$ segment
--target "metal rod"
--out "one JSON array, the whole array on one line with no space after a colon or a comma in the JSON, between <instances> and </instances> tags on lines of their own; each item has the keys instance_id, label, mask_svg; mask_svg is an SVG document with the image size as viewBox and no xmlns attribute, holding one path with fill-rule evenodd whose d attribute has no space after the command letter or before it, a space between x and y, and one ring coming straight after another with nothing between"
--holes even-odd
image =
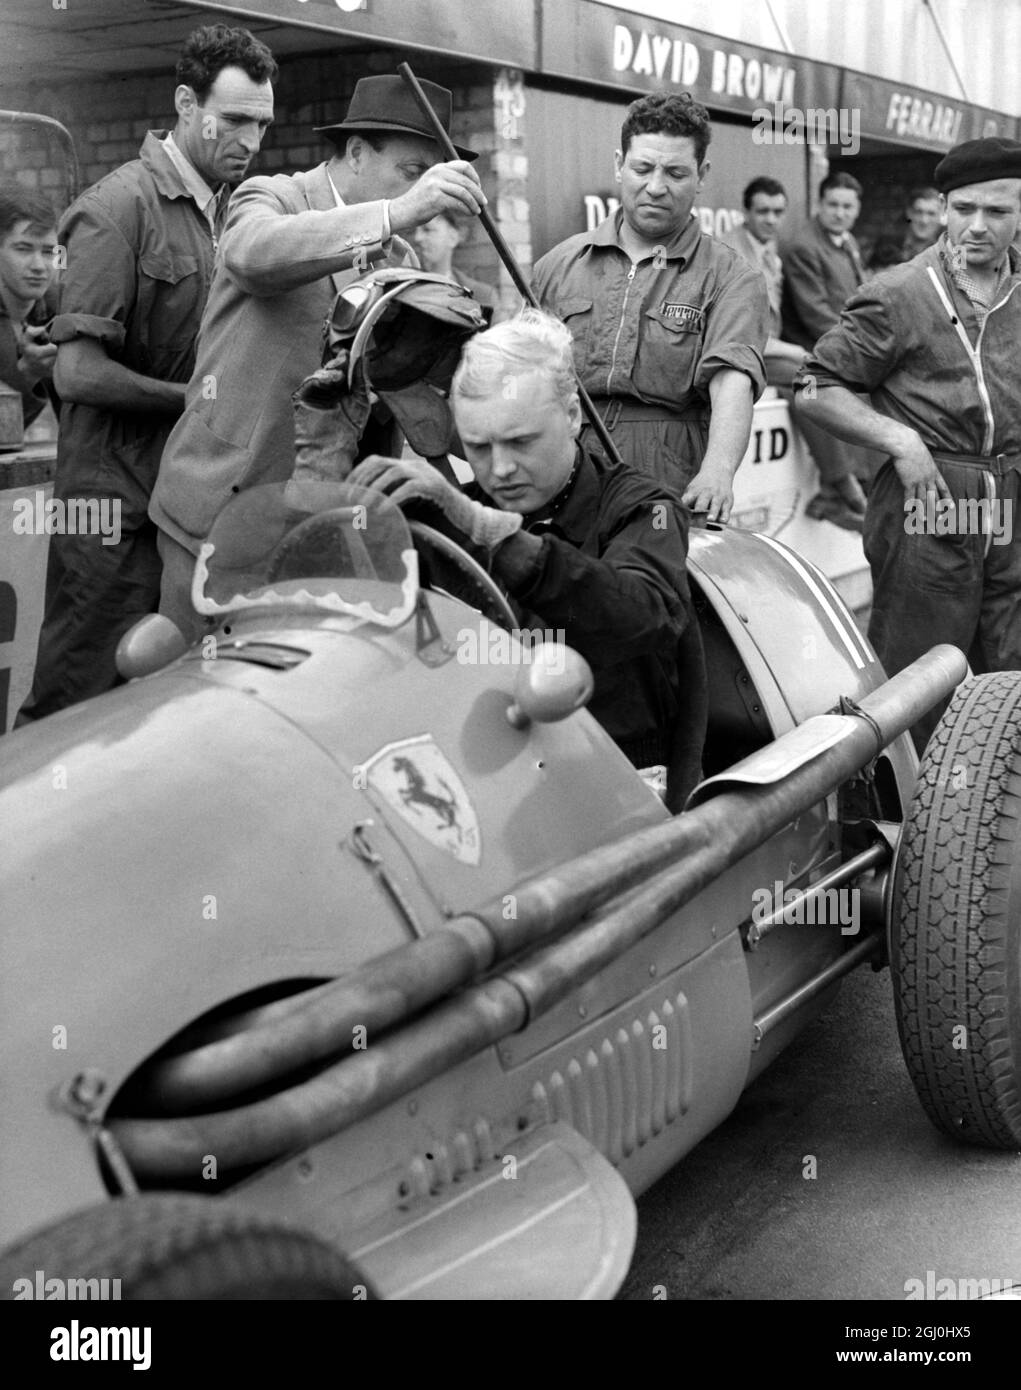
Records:
<instances>
[{"instance_id":1,"label":"metal rod","mask_svg":"<svg viewBox=\"0 0 1021 1390\"><path fill-rule=\"evenodd\" d=\"M778 926L791 924L785 920L791 912L816 899L832 888L840 886L869 868L888 861L893 856L890 847L885 841L880 841L841 864L804 891L792 890L794 897L763 920L752 923L748 933L748 943L754 945Z\"/></svg>"},{"instance_id":2,"label":"metal rod","mask_svg":"<svg viewBox=\"0 0 1021 1390\"><path fill-rule=\"evenodd\" d=\"M510 248L486 207L482 207L479 214L481 223L520 294L534 309L542 308L521 271ZM436 140L448 160L458 160L456 149L408 63L398 65L397 72L412 91L425 119L432 129ZM577 391L581 405L605 452L616 465L622 463L621 457L599 413L580 380L577 380Z\"/></svg>"},{"instance_id":3,"label":"metal rod","mask_svg":"<svg viewBox=\"0 0 1021 1390\"><path fill-rule=\"evenodd\" d=\"M883 932L876 932L866 937L818 974L757 1018L753 1020L754 1039L753 1048L757 1047L767 1033L775 1028L792 1014L835 982L867 959L881 951L884 943Z\"/></svg>"},{"instance_id":4,"label":"metal rod","mask_svg":"<svg viewBox=\"0 0 1021 1390\"><path fill-rule=\"evenodd\" d=\"M965 101L970 101L968 91L955 59L954 54L932 0L923 0L923 6L929 13L937 33L938 38Z\"/></svg>"}]
</instances>

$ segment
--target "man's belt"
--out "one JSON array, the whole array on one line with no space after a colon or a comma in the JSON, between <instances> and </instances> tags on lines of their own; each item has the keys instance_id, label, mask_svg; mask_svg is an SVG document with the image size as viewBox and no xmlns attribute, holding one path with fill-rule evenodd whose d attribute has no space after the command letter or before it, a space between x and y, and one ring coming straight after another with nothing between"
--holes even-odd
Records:
<instances>
[{"instance_id":1,"label":"man's belt","mask_svg":"<svg viewBox=\"0 0 1021 1390\"><path fill-rule=\"evenodd\" d=\"M989 472L1001 478L1013 469L1021 470L1021 456L1017 455L998 454L989 456L953 452L931 449L929 451L935 463L977 468Z\"/></svg>"},{"instance_id":2,"label":"man's belt","mask_svg":"<svg viewBox=\"0 0 1021 1390\"><path fill-rule=\"evenodd\" d=\"M689 409L677 410L662 404L642 401L631 397L609 396L596 396L591 399L611 433L617 424L644 421L668 421L705 422L709 417L708 407L694 407Z\"/></svg>"}]
</instances>

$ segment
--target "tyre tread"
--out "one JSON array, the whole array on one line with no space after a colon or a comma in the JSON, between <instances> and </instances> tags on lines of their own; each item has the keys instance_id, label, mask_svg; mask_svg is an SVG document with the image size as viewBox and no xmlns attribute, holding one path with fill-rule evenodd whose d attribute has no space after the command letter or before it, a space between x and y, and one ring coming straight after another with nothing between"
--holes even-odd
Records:
<instances>
[{"instance_id":1,"label":"tyre tread","mask_svg":"<svg viewBox=\"0 0 1021 1390\"><path fill-rule=\"evenodd\" d=\"M1021 1148L1021 1017L1021 976L1017 871L1021 830L1021 674L1002 671L965 682L955 694L925 751L898 858L891 946L897 1020L905 1060L923 1107L937 1126L956 1137L995 1148ZM953 1047L954 1027L965 1025L967 1046ZM956 768L966 767L966 787L956 786Z\"/></svg>"}]
</instances>

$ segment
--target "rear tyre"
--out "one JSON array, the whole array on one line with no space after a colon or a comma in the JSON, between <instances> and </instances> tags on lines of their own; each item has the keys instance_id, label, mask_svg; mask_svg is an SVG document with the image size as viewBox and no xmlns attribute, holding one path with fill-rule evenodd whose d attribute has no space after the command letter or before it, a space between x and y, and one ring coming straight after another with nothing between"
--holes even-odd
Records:
<instances>
[{"instance_id":1,"label":"rear tyre","mask_svg":"<svg viewBox=\"0 0 1021 1390\"><path fill-rule=\"evenodd\" d=\"M63 1280L120 1279L120 1297L125 1300L349 1300L375 1297L372 1287L350 1262L329 1245L306 1232L217 1199L167 1195L120 1198L72 1216L12 1247L0 1261L0 1297L10 1300L18 1296L16 1281L27 1278L34 1282L36 1270Z\"/></svg>"},{"instance_id":2,"label":"rear tyre","mask_svg":"<svg viewBox=\"0 0 1021 1390\"><path fill-rule=\"evenodd\" d=\"M1021 672L1000 672L962 683L937 727L922 758L916 791L904 828L895 878L891 930L891 960L898 1027L905 1061L923 1107L937 1127L960 1140L999 1149L1021 1149Z\"/></svg>"}]
</instances>

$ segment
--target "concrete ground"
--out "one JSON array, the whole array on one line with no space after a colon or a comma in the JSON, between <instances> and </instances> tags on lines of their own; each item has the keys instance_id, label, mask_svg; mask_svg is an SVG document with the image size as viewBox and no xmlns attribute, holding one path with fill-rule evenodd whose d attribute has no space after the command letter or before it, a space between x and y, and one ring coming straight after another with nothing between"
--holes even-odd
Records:
<instances>
[{"instance_id":1,"label":"concrete ground","mask_svg":"<svg viewBox=\"0 0 1021 1390\"><path fill-rule=\"evenodd\" d=\"M732 1117L639 1200L639 1234L635 1258L620 1297L635 1300L663 1297L684 1300L904 1300L917 1279L984 1279L1021 1282L1021 1155L961 1147L935 1130L921 1108L899 1052L889 971L876 974L866 968L846 979L836 1001L745 1094Z\"/></svg>"}]
</instances>

